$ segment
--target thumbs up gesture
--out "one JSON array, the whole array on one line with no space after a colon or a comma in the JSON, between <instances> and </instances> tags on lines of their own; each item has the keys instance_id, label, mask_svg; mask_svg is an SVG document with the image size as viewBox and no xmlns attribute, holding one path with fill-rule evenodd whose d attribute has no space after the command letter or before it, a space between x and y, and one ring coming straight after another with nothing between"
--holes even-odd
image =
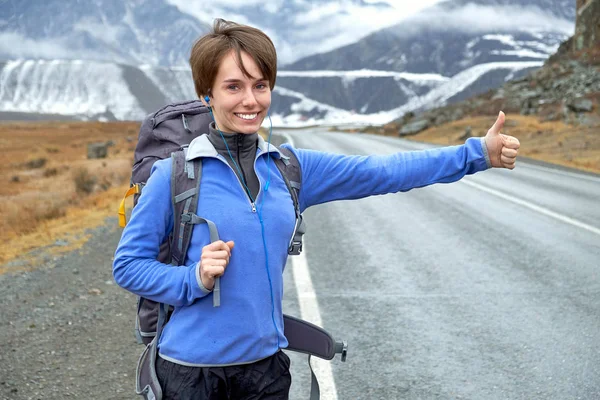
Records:
<instances>
[{"instance_id":1,"label":"thumbs up gesture","mask_svg":"<svg viewBox=\"0 0 600 400\"><path fill-rule=\"evenodd\" d=\"M512 136L506 135L501 133L505 120L505 115L501 110L497 119L493 126L488 131L485 137L485 141L492 167L497 167L502 168L513 169L515 166L516 159L520 143L518 139Z\"/></svg>"}]
</instances>

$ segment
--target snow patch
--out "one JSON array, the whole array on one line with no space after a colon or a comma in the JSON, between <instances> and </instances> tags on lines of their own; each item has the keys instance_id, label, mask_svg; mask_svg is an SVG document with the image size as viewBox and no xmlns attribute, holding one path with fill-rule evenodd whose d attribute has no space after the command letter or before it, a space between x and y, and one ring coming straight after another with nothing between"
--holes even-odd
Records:
<instances>
[{"instance_id":1,"label":"snow patch","mask_svg":"<svg viewBox=\"0 0 600 400\"><path fill-rule=\"evenodd\" d=\"M295 71L278 71L278 76L287 77L305 77L310 78L333 77L339 77L351 81L356 79L378 77L392 77L396 79L402 79L417 83L430 82L444 82L450 79L438 74L433 74L429 73L423 74L389 71L362 69L360 70L345 71L329 70Z\"/></svg>"},{"instance_id":2,"label":"snow patch","mask_svg":"<svg viewBox=\"0 0 600 400\"><path fill-rule=\"evenodd\" d=\"M17 60L8 62L0 72L0 110L18 112L92 116L109 112L120 120L138 119L145 114L137 100L129 91L128 86L122 75L122 70L116 64L76 60L72 61L54 60L50 61L40 60Z\"/></svg>"}]
</instances>

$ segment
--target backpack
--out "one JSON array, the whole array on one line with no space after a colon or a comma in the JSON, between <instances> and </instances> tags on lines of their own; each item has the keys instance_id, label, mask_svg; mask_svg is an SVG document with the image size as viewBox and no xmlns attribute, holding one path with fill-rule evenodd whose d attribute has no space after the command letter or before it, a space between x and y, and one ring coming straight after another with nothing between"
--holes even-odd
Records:
<instances>
[{"instance_id":1,"label":"backpack","mask_svg":"<svg viewBox=\"0 0 600 400\"><path fill-rule=\"evenodd\" d=\"M174 224L172 232L167 240L161 244L157 260L175 266L182 265L185 260L194 224L206 223L209 228L211 242L219 239L216 224L195 214L198 200L202 170L202 159L185 161L187 147L196 137L208 132L209 125L213 120L208 108L197 100L168 105L148 116L142 122L135 151L130 186L119 207L119 223L122 228L126 226L125 200L134 195L133 203L135 207L154 163L161 159L172 158L171 190ZM163 327L168 321L173 310L172 306L158 303L138 296L135 331L138 342L147 345L138 363L136 391L147 398L160 399L161 393L154 369L157 342ZM347 347L346 342L336 342L331 335L322 329L307 322L284 314L284 333L289 343L288 350L297 351L310 355L314 355L330 360L338 353L342 353L342 362L346 359ZM296 218L294 233L289 243L288 255L300 255L305 226L298 202L301 186L301 172L298 160L289 149L277 147L284 157L274 158L274 162L281 174L293 200ZM311 399L319 399L319 386L311 367L312 384ZM217 278L213 292L213 302L216 307L220 304L220 286Z\"/></svg>"}]
</instances>

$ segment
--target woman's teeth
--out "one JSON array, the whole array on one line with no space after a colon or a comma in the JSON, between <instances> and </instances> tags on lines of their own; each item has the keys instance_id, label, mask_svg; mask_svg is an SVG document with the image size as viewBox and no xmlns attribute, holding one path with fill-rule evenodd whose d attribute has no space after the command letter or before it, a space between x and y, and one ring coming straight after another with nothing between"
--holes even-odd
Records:
<instances>
[{"instance_id":1,"label":"woman's teeth","mask_svg":"<svg viewBox=\"0 0 600 400\"><path fill-rule=\"evenodd\" d=\"M243 119L247 120L251 120L256 118L257 114L258 113L250 114L240 114L236 113L235 115Z\"/></svg>"}]
</instances>

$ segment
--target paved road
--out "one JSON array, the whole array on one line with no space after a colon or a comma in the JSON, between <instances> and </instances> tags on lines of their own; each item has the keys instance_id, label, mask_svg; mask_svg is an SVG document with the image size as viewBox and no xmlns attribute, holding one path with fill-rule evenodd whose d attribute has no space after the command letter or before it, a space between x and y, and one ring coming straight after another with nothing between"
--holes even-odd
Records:
<instances>
[{"instance_id":1,"label":"paved road","mask_svg":"<svg viewBox=\"0 0 600 400\"><path fill-rule=\"evenodd\" d=\"M600 178L520 161L515 171L489 170L450 185L437 185L404 193L326 204L307 210L306 260L324 327L350 343L348 362L332 361L333 379L320 379L330 390L335 383L336 394L328 398L346 399L600 399ZM430 147L398 139L315 131L289 131L296 146L352 154L381 154ZM293 261L288 262L286 307L288 313L300 315L299 298L294 289ZM294 356L294 399L309 385L305 361Z\"/></svg>"}]
</instances>

